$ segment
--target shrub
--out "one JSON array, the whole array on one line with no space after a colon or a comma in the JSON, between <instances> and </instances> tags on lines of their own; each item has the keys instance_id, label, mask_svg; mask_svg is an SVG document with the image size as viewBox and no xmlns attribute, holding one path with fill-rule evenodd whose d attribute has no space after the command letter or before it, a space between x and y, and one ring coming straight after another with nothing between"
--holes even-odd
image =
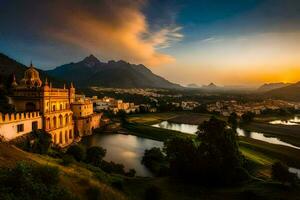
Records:
<instances>
[{"instance_id":1,"label":"shrub","mask_svg":"<svg viewBox=\"0 0 300 200\"><path fill-rule=\"evenodd\" d=\"M94 187L93 186L89 187L86 191L86 196L88 200L101 200L101 192L99 188L98 187Z\"/></svg>"},{"instance_id":2,"label":"shrub","mask_svg":"<svg viewBox=\"0 0 300 200\"><path fill-rule=\"evenodd\" d=\"M91 165L99 166L103 158L106 154L106 150L100 147L99 147L93 146L95 147L91 147L87 149L86 156L86 160L87 162L93 164Z\"/></svg>"},{"instance_id":3,"label":"shrub","mask_svg":"<svg viewBox=\"0 0 300 200\"><path fill-rule=\"evenodd\" d=\"M133 169L129 169L129 171L125 173L125 175L130 177L134 177L136 173L136 170Z\"/></svg>"},{"instance_id":4,"label":"shrub","mask_svg":"<svg viewBox=\"0 0 300 200\"><path fill-rule=\"evenodd\" d=\"M123 190L123 179L119 178L114 178L111 182L111 186L119 190Z\"/></svg>"},{"instance_id":5,"label":"shrub","mask_svg":"<svg viewBox=\"0 0 300 200\"><path fill-rule=\"evenodd\" d=\"M142 159L142 164L146 166L150 171L157 175L162 175L163 169L166 168L166 158L165 156L160 149L161 148L154 147L154 148L147 150L145 150L144 155Z\"/></svg>"},{"instance_id":6,"label":"shrub","mask_svg":"<svg viewBox=\"0 0 300 200\"><path fill-rule=\"evenodd\" d=\"M156 186L153 185L146 189L145 194L145 200L160 200L162 195L161 189Z\"/></svg>"},{"instance_id":7,"label":"shrub","mask_svg":"<svg viewBox=\"0 0 300 200\"><path fill-rule=\"evenodd\" d=\"M69 200L74 199L70 193L59 185L59 172L57 168L46 166L37 165L33 165L23 162L22 163L18 163L16 167L12 169L4 169L0 171L0 199L20 199L25 200L38 199L51 200L58 199Z\"/></svg>"},{"instance_id":8,"label":"shrub","mask_svg":"<svg viewBox=\"0 0 300 200\"><path fill-rule=\"evenodd\" d=\"M107 162L103 160L101 164L101 169L106 172L109 173L124 174L125 174L124 165L115 163L111 161L112 162Z\"/></svg>"},{"instance_id":9,"label":"shrub","mask_svg":"<svg viewBox=\"0 0 300 200\"><path fill-rule=\"evenodd\" d=\"M295 183L296 178L296 174L289 172L288 167L284 164L280 162L275 162L272 166L272 178L275 180L280 182L284 184L285 183L291 183L291 184Z\"/></svg>"},{"instance_id":10,"label":"shrub","mask_svg":"<svg viewBox=\"0 0 300 200\"><path fill-rule=\"evenodd\" d=\"M41 130L36 130L31 133L31 135L34 139L33 140L33 144L31 141L31 151L35 153L46 154L48 151L52 142L52 138L51 134L45 131Z\"/></svg>"},{"instance_id":11,"label":"shrub","mask_svg":"<svg viewBox=\"0 0 300 200\"><path fill-rule=\"evenodd\" d=\"M74 157L76 161L80 162L81 161L84 159L84 151L82 147L78 145L73 145L71 146L67 149L66 154L70 155Z\"/></svg>"},{"instance_id":12,"label":"shrub","mask_svg":"<svg viewBox=\"0 0 300 200\"><path fill-rule=\"evenodd\" d=\"M74 162L74 157L70 155L65 154L65 155L62 156L62 165L67 166Z\"/></svg>"}]
</instances>

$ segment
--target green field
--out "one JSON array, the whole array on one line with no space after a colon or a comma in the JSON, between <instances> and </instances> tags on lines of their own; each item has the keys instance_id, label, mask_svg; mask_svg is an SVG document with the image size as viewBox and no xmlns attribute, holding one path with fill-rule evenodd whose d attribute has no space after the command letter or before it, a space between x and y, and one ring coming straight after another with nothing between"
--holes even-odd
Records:
<instances>
[{"instance_id":1,"label":"green field","mask_svg":"<svg viewBox=\"0 0 300 200\"><path fill-rule=\"evenodd\" d=\"M150 139L161 141L165 141L172 138L177 137L195 137L194 135L183 133L166 129L156 128L158 127L153 127L149 125L142 124L136 123L130 123L123 125L123 127L130 131L130 134Z\"/></svg>"},{"instance_id":2,"label":"green field","mask_svg":"<svg viewBox=\"0 0 300 200\"><path fill-rule=\"evenodd\" d=\"M209 119L212 115L210 114L204 114L188 112L168 112L166 113L154 113L140 114L130 115L129 117L129 121L132 122L145 124L150 125L158 123L165 120L176 123L193 124L199 125L200 124L204 121Z\"/></svg>"}]
</instances>

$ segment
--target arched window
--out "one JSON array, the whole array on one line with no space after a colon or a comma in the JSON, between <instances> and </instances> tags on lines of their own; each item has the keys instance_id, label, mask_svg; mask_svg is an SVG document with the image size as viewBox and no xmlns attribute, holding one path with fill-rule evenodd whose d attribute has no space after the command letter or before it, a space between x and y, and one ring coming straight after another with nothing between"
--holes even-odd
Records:
<instances>
[{"instance_id":1,"label":"arched window","mask_svg":"<svg viewBox=\"0 0 300 200\"><path fill-rule=\"evenodd\" d=\"M69 123L68 115L66 113L65 118L65 122L67 126Z\"/></svg>"},{"instance_id":2,"label":"arched window","mask_svg":"<svg viewBox=\"0 0 300 200\"><path fill-rule=\"evenodd\" d=\"M57 119L54 115L53 120L53 128L57 128Z\"/></svg>"},{"instance_id":3,"label":"arched window","mask_svg":"<svg viewBox=\"0 0 300 200\"><path fill-rule=\"evenodd\" d=\"M60 104L60 110L63 110L63 106L64 105Z\"/></svg>"},{"instance_id":4,"label":"arched window","mask_svg":"<svg viewBox=\"0 0 300 200\"><path fill-rule=\"evenodd\" d=\"M68 133L66 129L65 134L65 142L68 143Z\"/></svg>"},{"instance_id":5,"label":"arched window","mask_svg":"<svg viewBox=\"0 0 300 200\"><path fill-rule=\"evenodd\" d=\"M54 139L54 144L57 144L57 134L54 133L53 137L54 137L53 141Z\"/></svg>"},{"instance_id":6,"label":"arched window","mask_svg":"<svg viewBox=\"0 0 300 200\"><path fill-rule=\"evenodd\" d=\"M62 132L60 132L59 143L62 144L63 142L63 136Z\"/></svg>"},{"instance_id":7,"label":"arched window","mask_svg":"<svg viewBox=\"0 0 300 200\"><path fill-rule=\"evenodd\" d=\"M56 111L56 106L54 104L52 107L52 111Z\"/></svg>"},{"instance_id":8,"label":"arched window","mask_svg":"<svg viewBox=\"0 0 300 200\"><path fill-rule=\"evenodd\" d=\"M72 130L69 130L69 137L71 140L73 136L72 135Z\"/></svg>"},{"instance_id":9,"label":"arched window","mask_svg":"<svg viewBox=\"0 0 300 200\"><path fill-rule=\"evenodd\" d=\"M50 129L50 118L47 118L46 121L46 129Z\"/></svg>"},{"instance_id":10,"label":"arched window","mask_svg":"<svg viewBox=\"0 0 300 200\"><path fill-rule=\"evenodd\" d=\"M63 118L61 114L59 117L59 126L62 127L63 125Z\"/></svg>"}]
</instances>

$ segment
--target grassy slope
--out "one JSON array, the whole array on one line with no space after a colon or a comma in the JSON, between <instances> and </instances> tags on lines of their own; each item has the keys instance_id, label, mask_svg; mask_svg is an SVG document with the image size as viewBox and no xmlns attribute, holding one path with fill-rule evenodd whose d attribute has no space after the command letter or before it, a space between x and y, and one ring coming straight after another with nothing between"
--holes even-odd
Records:
<instances>
[{"instance_id":1,"label":"grassy slope","mask_svg":"<svg viewBox=\"0 0 300 200\"><path fill-rule=\"evenodd\" d=\"M157 178L142 178L128 179L125 183L125 189L131 198L133 200L138 200L143 199L144 193L145 190L152 185L154 185L160 188L162 195L162 200L191 200L200 199L213 200L236 199L268 199L272 200L287 199L299 199L299 193L298 188L294 189L291 189L275 183L267 182L258 180L254 180L237 186L216 188L210 188L193 185L186 182L182 182L165 177L159 177ZM258 198L254 198L250 194L255 194Z\"/></svg>"},{"instance_id":2,"label":"grassy slope","mask_svg":"<svg viewBox=\"0 0 300 200\"><path fill-rule=\"evenodd\" d=\"M17 162L24 161L31 162L29 163L48 165L58 167L60 171L60 178L61 184L70 190L70 191L81 199L86 199L86 190L91 187L96 187L100 189L101 193L101 197L104 199L111 200L127 199L123 194L104 183L110 178L103 172L100 178L103 181L99 181L99 176L96 178L94 173L86 168L83 164L77 163L72 164L69 166L63 166L59 164L60 160L51 158L52 157L25 152L13 146L6 144L0 144L0 167L13 167Z\"/></svg>"}]
</instances>

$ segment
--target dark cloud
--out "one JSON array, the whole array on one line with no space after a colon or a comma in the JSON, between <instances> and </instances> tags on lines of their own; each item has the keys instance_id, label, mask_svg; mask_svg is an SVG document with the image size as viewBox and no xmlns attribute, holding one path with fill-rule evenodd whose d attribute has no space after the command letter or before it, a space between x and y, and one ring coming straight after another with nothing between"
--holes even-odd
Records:
<instances>
[{"instance_id":1,"label":"dark cloud","mask_svg":"<svg viewBox=\"0 0 300 200\"><path fill-rule=\"evenodd\" d=\"M173 60L170 56L157 52L156 47L168 46L170 42L176 41L182 37L176 30L176 25L162 27L154 32L149 29L149 24L145 16L141 11L147 2L143 0L93 0L89 1L79 0L59 0L45 1L29 0L23 1L21 0L1 1L0 26L5 28L0 31L1 36L0 41L6 44L10 42L15 42L22 43L22 46L30 46L34 49L46 49L47 45L52 50L56 47L72 51L76 48L78 52L93 53L105 59L125 59L132 62L139 62L154 65L169 62ZM48 50L45 50L46 53L52 53ZM46 48L40 48L43 44ZM170 36L177 39L170 39Z\"/></svg>"}]
</instances>

